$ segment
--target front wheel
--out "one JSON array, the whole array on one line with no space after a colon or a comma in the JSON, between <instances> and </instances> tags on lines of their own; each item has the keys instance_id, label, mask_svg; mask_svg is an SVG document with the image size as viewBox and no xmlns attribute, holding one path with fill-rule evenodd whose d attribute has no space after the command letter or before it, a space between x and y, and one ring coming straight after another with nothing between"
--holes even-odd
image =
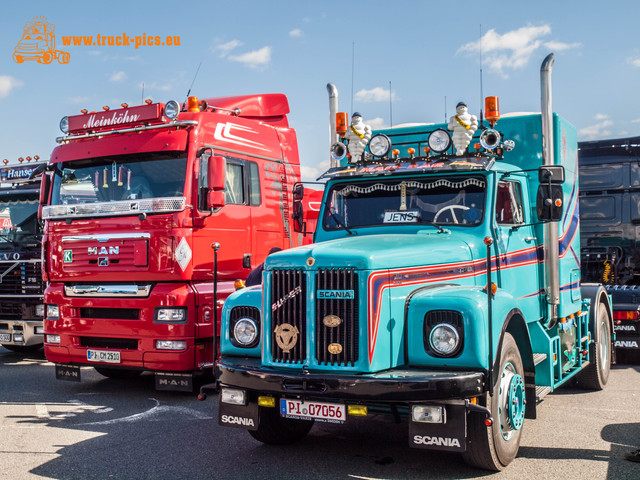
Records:
<instances>
[{"instance_id":1,"label":"front wheel","mask_svg":"<svg viewBox=\"0 0 640 480\"><path fill-rule=\"evenodd\" d=\"M579 379L582 386L589 389L598 390L602 390L607 384L611 366L611 333L610 328L611 322L608 310L603 303L598 305L597 319L594 330L595 340L590 346L590 358L591 362L582 373Z\"/></svg>"},{"instance_id":2,"label":"front wheel","mask_svg":"<svg viewBox=\"0 0 640 480\"><path fill-rule=\"evenodd\" d=\"M499 375L493 388L492 395L489 399L493 420L492 426L486 426L484 417L473 412L469 417L467 450L463 455L465 462L474 467L495 471L501 471L514 459L518 453L525 413L525 398L524 371L520 354L516 343L511 334L505 333L501 349Z\"/></svg>"},{"instance_id":3,"label":"front wheel","mask_svg":"<svg viewBox=\"0 0 640 480\"><path fill-rule=\"evenodd\" d=\"M295 443L307 435L313 425L314 420L297 420L281 417L277 408L260 408L259 422L257 430L249 430L251 436L262 443L276 445L282 445Z\"/></svg>"}]
</instances>

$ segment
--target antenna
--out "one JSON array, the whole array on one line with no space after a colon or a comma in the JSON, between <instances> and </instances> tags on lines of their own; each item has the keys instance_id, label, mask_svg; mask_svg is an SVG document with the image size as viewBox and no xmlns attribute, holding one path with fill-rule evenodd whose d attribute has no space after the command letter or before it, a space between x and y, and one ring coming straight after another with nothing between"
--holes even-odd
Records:
<instances>
[{"instance_id":1,"label":"antenna","mask_svg":"<svg viewBox=\"0 0 640 480\"><path fill-rule=\"evenodd\" d=\"M186 100L188 100L189 95L197 77L199 71L202 64L202 62L200 62L197 69L193 79L186 96Z\"/></svg>"},{"instance_id":2,"label":"antenna","mask_svg":"<svg viewBox=\"0 0 640 480\"><path fill-rule=\"evenodd\" d=\"M142 86L141 99L141 104L145 103L144 102L144 82L142 82Z\"/></svg>"},{"instance_id":3,"label":"antenna","mask_svg":"<svg viewBox=\"0 0 640 480\"><path fill-rule=\"evenodd\" d=\"M354 109L353 105L354 93L354 76L355 54L355 42L352 42L352 68L351 89L351 114L353 113Z\"/></svg>"},{"instance_id":4,"label":"antenna","mask_svg":"<svg viewBox=\"0 0 640 480\"><path fill-rule=\"evenodd\" d=\"M480 68L480 122L479 124L482 128L483 122L483 101L484 97L483 92L483 82L482 59L482 26L480 23L479 30L480 35L479 44Z\"/></svg>"},{"instance_id":5,"label":"antenna","mask_svg":"<svg viewBox=\"0 0 640 480\"><path fill-rule=\"evenodd\" d=\"M390 124L391 128L393 128L392 109L392 92L391 81L389 81L389 99L390 119Z\"/></svg>"}]
</instances>

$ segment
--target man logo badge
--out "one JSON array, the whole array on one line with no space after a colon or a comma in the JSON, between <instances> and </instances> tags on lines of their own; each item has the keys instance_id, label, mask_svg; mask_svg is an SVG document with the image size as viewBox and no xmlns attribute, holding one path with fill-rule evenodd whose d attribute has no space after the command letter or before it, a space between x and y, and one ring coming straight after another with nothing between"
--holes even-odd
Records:
<instances>
[{"instance_id":1,"label":"man logo badge","mask_svg":"<svg viewBox=\"0 0 640 480\"><path fill-rule=\"evenodd\" d=\"M98 260L98 266L108 266L109 264L109 258L107 257L99 257Z\"/></svg>"},{"instance_id":2,"label":"man logo badge","mask_svg":"<svg viewBox=\"0 0 640 480\"><path fill-rule=\"evenodd\" d=\"M294 347L297 342L299 331L296 327L287 323L284 323L277 326L274 331L277 345L281 348L284 353L289 353L292 348Z\"/></svg>"}]
</instances>

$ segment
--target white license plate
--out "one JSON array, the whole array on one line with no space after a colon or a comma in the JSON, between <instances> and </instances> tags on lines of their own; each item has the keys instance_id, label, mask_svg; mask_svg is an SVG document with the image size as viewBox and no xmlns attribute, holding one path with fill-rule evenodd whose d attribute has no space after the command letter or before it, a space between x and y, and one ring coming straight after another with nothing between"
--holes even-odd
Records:
<instances>
[{"instance_id":1,"label":"white license plate","mask_svg":"<svg viewBox=\"0 0 640 480\"><path fill-rule=\"evenodd\" d=\"M120 352L114 351L91 350L87 350L87 360L92 362L113 363L120 363L121 361Z\"/></svg>"},{"instance_id":2,"label":"white license plate","mask_svg":"<svg viewBox=\"0 0 640 480\"><path fill-rule=\"evenodd\" d=\"M11 340L11 334L0 334L0 342L10 342Z\"/></svg>"},{"instance_id":3,"label":"white license plate","mask_svg":"<svg viewBox=\"0 0 640 480\"><path fill-rule=\"evenodd\" d=\"M343 423L346 419L346 409L345 405L320 402L313 402L288 399L280 399L280 412L283 417L298 419L315 419L321 421L333 423Z\"/></svg>"}]
</instances>

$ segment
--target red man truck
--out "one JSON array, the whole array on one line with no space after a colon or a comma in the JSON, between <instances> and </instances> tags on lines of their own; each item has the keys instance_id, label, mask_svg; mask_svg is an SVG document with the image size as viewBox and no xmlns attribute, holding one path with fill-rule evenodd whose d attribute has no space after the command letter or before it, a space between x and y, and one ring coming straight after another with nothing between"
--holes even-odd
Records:
<instances>
[{"instance_id":1,"label":"red man truck","mask_svg":"<svg viewBox=\"0 0 640 480\"><path fill-rule=\"evenodd\" d=\"M133 377L147 370L155 373L157 389L191 391L194 376L212 366L217 350L218 325L217 310L234 288L234 281L243 278L264 260L271 247L290 248L306 241L290 224L293 184L301 179L295 130L288 126L289 100L282 93L199 99L191 97L182 105L175 101L118 108L66 117L61 120L62 136L52 154L49 169L43 181L42 216L46 221L43 245L46 314L44 324L46 357L55 364L57 379L80 381L80 366L92 366L103 375L113 378Z\"/></svg>"}]
</instances>

